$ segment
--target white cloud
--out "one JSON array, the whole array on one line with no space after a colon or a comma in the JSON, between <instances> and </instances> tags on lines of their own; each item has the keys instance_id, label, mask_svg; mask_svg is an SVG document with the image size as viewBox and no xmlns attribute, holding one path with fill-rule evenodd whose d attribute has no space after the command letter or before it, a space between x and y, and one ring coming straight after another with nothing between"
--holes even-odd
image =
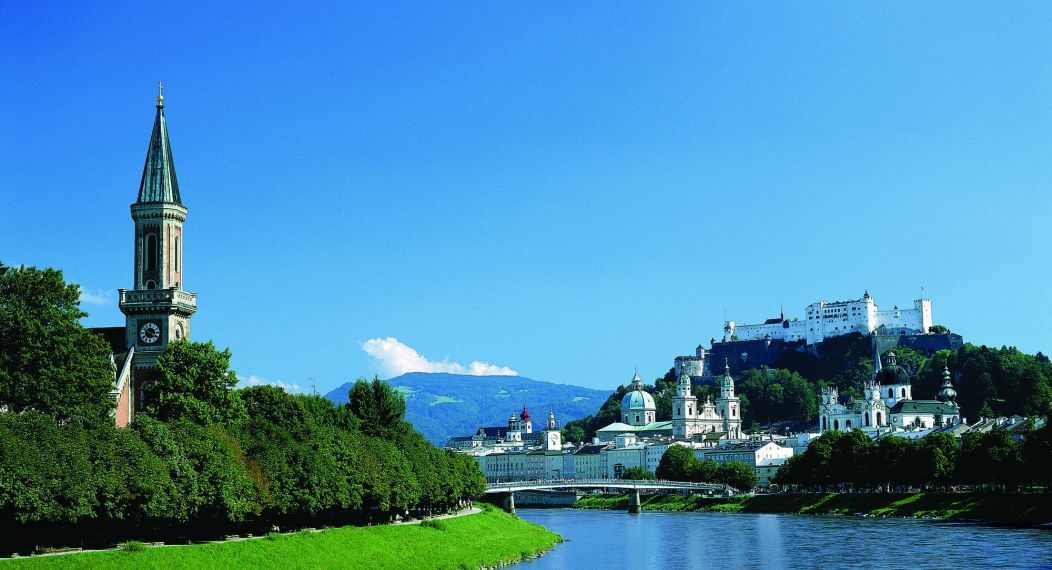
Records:
<instances>
[{"instance_id":1,"label":"white cloud","mask_svg":"<svg viewBox=\"0 0 1052 570\"><path fill-rule=\"evenodd\" d=\"M279 387L290 393L303 393L303 390L300 385L293 383L288 383L278 380L272 380L254 375L243 376L238 374L239 386L242 388L251 386L270 385Z\"/></svg>"},{"instance_id":2,"label":"white cloud","mask_svg":"<svg viewBox=\"0 0 1052 570\"><path fill-rule=\"evenodd\" d=\"M111 298L109 292L102 290L90 291L82 289L80 293L79 299L81 303L100 306L112 304Z\"/></svg>"},{"instance_id":3,"label":"white cloud","mask_svg":"<svg viewBox=\"0 0 1052 570\"><path fill-rule=\"evenodd\" d=\"M417 351L393 337L369 339L361 343L361 349L375 359L382 373L391 377L410 372L441 372L472 375L494 375L517 376L518 372L508 367L495 365L480 361L474 361L467 365L456 362L450 362L448 357L440 362L431 361L421 355Z\"/></svg>"}]
</instances>

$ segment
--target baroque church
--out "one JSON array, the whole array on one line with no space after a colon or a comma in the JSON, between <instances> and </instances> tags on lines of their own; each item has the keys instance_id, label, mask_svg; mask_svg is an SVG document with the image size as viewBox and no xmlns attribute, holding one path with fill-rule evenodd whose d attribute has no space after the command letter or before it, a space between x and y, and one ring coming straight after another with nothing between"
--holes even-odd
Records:
<instances>
[{"instance_id":1,"label":"baroque church","mask_svg":"<svg viewBox=\"0 0 1052 570\"><path fill-rule=\"evenodd\" d=\"M734 381L730 371L729 362L725 361L724 375L719 379L720 395L714 403L709 397L699 406L696 397L693 395L689 371L683 369L678 377L677 393L673 401L673 414L672 418L673 436L677 438L691 438L696 434L723 432L728 439L739 439L742 434L742 424L740 400L735 395Z\"/></svg>"},{"instance_id":2,"label":"baroque church","mask_svg":"<svg viewBox=\"0 0 1052 570\"><path fill-rule=\"evenodd\" d=\"M164 111L164 99L158 83L159 90L154 121L143 172L136 201L129 207L134 228L133 288L119 290L119 307L126 318L125 326L95 329L110 344L115 376L113 394L117 402L114 420L119 428L130 423L135 412L142 409L144 389L158 374L157 359L171 341L190 337L190 318L196 312L196 294L184 290L183 254L184 236L183 226L187 217L187 209L182 203L174 166Z\"/></svg>"}]
</instances>

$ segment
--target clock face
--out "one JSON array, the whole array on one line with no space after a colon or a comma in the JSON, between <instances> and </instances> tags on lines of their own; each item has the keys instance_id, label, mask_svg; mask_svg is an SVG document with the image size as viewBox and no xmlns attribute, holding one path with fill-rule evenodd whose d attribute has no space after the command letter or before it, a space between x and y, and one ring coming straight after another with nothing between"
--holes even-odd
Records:
<instances>
[{"instance_id":1,"label":"clock face","mask_svg":"<svg viewBox=\"0 0 1052 570\"><path fill-rule=\"evenodd\" d=\"M161 328L155 323L149 322L142 325L139 332L140 339L147 344L154 344L160 340L161 332Z\"/></svg>"}]
</instances>

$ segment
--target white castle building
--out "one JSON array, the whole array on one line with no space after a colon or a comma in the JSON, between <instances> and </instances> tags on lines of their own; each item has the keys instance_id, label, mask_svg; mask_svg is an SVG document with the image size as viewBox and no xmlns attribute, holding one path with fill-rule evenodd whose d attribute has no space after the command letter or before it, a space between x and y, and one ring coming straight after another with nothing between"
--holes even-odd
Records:
<instances>
[{"instance_id":1,"label":"white castle building","mask_svg":"<svg viewBox=\"0 0 1052 570\"><path fill-rule=\"evenodd\" d=\"M820 301L807 306L805 319L787 320L783 314L776 318L769 319L761 324L736 324L733 320L724 322L725 340L764 340L779 339L789 342L804 341L809 345L823 342L827 338L853 333L869 334L873 332L891 334L927 333L932 323L931 299L916 299L912 309L901 309L897 306L889 310L880 310L867 291L861 299L829 302Z\"/></svg>"}]
</instances>

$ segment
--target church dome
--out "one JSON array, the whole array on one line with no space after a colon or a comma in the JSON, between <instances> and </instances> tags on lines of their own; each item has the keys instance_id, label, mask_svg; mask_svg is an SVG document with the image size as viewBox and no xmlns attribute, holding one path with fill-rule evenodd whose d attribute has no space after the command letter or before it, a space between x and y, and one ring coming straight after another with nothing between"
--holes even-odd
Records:
<instances>
[{"instance_id":1,"label":"church dome","mask_svg":"<svg viewBox=\"0 0 1052 570\"><path fill-rule=\"evenodd\" d=\"M632 411L652 411L656 410L655 402L651 394L642 389L634 390L625 395L622 401L621 407L623 412Z\"/></svg>"},{"instance_id":2,"label":"church dome","mask_svg":"<svg viewBox=\"0 0 1052 570\"><path fill-rule=\"evenodd\" d=\"M883 367L876 375L874 379L879 385L907 385L911 383L909 372L904 367L897 365L897 359L894 353L888 353L888 365Z\"/></svg>"},{"instance_id":3,"label":"church dome","mask_svg":"<svg viewBox=\"0 0 1052 570\"><path fill-rule=\"evenodd\" d=\"M531 416L527 409L525 403L524 406L520 416L521 421L525 422L530 421Z\"/></svg>"},{"instance_id":4,"label":"church dome","mask_svg":"<svg viewBox=\"0 0 1052 570\"><path fill-rule=\"evenodd\" d=\"M943 382L937 395L938 399L943 402L951 402L955 400L957 396L955 389L952 386L950 373L948 367L944 368Z\"/></svg>"},{"instance_id":5,"label":"church dome","mask_svg":"<svg viewBox=\"0 0 1052 570\"><path fill-rule=\"evenodd\" d=\"M632 383L633 390L626 394L622 399L621 408L623 413L631 411L656 411L656 406L653 396L644 390L642 385L642 381L637 372L633 378Z\"/></svg>"}]
</instances>

